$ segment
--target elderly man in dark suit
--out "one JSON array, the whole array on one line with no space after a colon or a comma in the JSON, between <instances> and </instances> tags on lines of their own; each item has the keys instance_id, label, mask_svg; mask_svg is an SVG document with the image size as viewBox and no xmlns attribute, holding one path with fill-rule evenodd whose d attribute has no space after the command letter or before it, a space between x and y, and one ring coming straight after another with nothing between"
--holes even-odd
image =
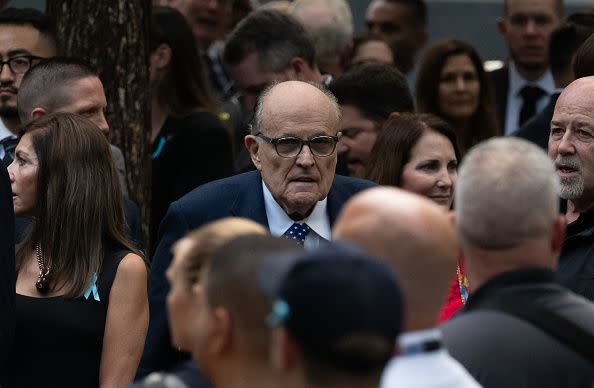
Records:
<instances>
[{"instance_id":1,"label":"elderly man in dark suit","mask_svg":"<svg viewBox=\"0 0 594 388\"><path fill-rule=\"evenodd\" d=\"M367 181L334 175L336 163L336 144L339 138L338 127L340 119L340 110L335 98L328 92L314 84L298 81L287 81L272 86L263 93L259 100L251 133L244 138L245 145L257 170L207 184L196 189L171 205L160 227L160 239L152 264L151 272L150 305L151 319L139 377L152 371L170 368L179 358L171 348L165 311L165 299L168 289L164 274L171 261L170 249L173 243L189 231L209 221L229 216L246 217L266 226L272 235L289 237L307 248L316 247L332 237L330 229L342 206L353 194L374 185Z\"/></svg>"},{"instance_id":2,"label":"elderly man in dark suit","mask_svg":"<svg viewBox=\"0 0 594 388\"><path fill-rule=\"evenodd\" d=\"M0 159L0 384L2 383L5 365L14 338L15 296L15 275L14 238L14 222L12 198L12 193L6 167Z\"/></svg>"}]
</instances>

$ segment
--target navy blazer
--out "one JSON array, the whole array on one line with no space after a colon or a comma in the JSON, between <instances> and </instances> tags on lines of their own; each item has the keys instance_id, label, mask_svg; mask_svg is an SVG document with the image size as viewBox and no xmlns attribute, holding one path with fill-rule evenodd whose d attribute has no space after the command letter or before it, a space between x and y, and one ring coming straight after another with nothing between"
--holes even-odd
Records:
<instances>
[{"instance_id":1,"label":"navy blazer","mask_svg":"<svg viewBox=\"0 0 594 388\"><path fill-rule=\"evenodd\" d=\"M15 324L15 287L16 275L15 271L14 230L14 222L12 193L9 178L4 163L0 159L0 384L2 383L9 353L13 345Z\"/></svg>"},{"instance_id":2,"label":"navy blazer","mask_svg":"<svg viewBox=\"0 0 594 388\"><path fill-rule=\"evenodd\" d=\"M257 222L268 228L267 218L264 201L261 176L259 171L252 171L208 183L199 187L171 204L159 228L159 242L152 260L151 267L149 300L150 318L144 353L142 358L137 377L142 377L153 371L167 370L186 357L172 349L168 321L165 306L165 299L170 287L164 275L172 259L171 247L179 239L192 230L212 221L230 216L247 218ZM330 225L334 223L344 203L357 192L377 185L369 181L336 175L328 195L327 208Z\"/></svg>"}]
</instances>

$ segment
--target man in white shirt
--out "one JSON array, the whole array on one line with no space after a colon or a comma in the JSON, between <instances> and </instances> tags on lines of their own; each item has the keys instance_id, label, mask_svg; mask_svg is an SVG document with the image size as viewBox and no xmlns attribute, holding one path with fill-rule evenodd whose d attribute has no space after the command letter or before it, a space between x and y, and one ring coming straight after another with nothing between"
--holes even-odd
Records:
<instances>
[{"instance_id":1,"label":"man in white shirt","mask_svg":"<svg viewBox=\"0 0 594 388\"><path fill-rule=\"evenodd\" d=\"M333 229L333 237L354 242L385 261L394 271L404 295L405 307L403 332L397 339L397 356L392 359L384 371L381 383L381 388L402 387L475 387L480 386L460 364L452 358L442 345L441 333L436 327L439 312L446 298L449 284L456 271L458 247L455 231L448 214L433 202L420 196L395 188L382 187L368 190L353 197L345 206Z\"/></svg>"},{"instance_id":2,"label":"man in white shirt","mask_svg":"<svg viewBox=\"0 0 594 388\"><path fill-rule=\"evenodd\" d=\"M500 124L507 135L519 129L521 125L547 105L550 96L555 90L554 80L549 69L549 41L551 33L561 22L564 12L563 0L504 0L504 15L497 23L497 27L508 48L510 59L508 65L490 73L495 87L496 101Z\"/></svg>"},{"instance_id":3,"label":"man in white shirt","mask_svg":"<svg viewBox=\"0 0 594 388\"><path fill-rule=\"evenodd\" d=\"M315 247L330 239L330 229L343 204L356 192L375 185L372 182L335 175L336 147L339 137L340 110L335 98L321 86L299 81L285 81L267 88L260 97L255 112L255 119L250 134L245 137L244 143L257 170L205 184L172 203L160 226L159 241L152 262L150 299L151 319L139 375L171 367L179 358L170 345L164 306L168 286L164 274L171 260L170 248L175 241L191 230L209 221L230 216L249 218L267 227L273 236L285 236L308 248Z\"/></svg>"}]
</instances>

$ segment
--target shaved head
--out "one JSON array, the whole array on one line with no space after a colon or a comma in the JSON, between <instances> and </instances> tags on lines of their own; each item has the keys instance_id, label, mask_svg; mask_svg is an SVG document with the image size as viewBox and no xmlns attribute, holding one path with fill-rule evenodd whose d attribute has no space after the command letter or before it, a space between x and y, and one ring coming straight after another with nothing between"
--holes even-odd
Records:
<instances>
[{"instance_id":1,"label":"shaved head","mask_svg":"<svg viewBox=\"0 0 594 388\"><path fill-rule=\"evenodd\" d=\"M406 331L434 326L441 307L446 297L449 283L456 270L458 255L458 246L455 230L446 212L440 207L426 198L396 188L380 187L367 190L353 197L345 206L333 229L333 238L353 241L373 254L382 258L393 269L405 294L406 318Z\"/></svg>"}]
</instances>

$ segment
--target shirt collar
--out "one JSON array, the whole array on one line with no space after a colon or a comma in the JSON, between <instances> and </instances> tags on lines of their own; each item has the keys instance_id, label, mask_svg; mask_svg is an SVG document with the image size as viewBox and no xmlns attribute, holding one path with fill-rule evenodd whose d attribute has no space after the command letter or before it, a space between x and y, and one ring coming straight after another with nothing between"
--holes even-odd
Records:
<instances>
[{"instance_id":1,"label":"shirt collar","mask_svg":"<svg viewBox=\"0 0 594 388\"><path fill-rule=\"evenodd\" d=\"M441 341L442 335L440 331L436 328L429 329L407 332L400 334L398 338L398 345L402 348L413 346L421 343L427 341L435 340L436 341Z\"/></svg>"},{"instance_id":2,"label":"shirt collar","mask_svg":"<svg viewBox=\"0 0 594 388\"><path fill-rule=\"evenodd\" d=\"M282 236L291 226L295 221L290 218L281 207L274 198L264 182L262 181L265 208L270 232L274 236ZM317 202L309 216L298 222L306 223L317 234L327 240L331 240L331 232L329 222L327 215L327 197L322 200Z\"/></svg>"},{"instance_id":3,"label":"shirt collar","mask_svg":"<svg viewBox=\"0 0 594 388\"><path fill-rule=\"evenodd\" d=\"M535 81L528 81L523 78L518 72L513 61L510 61L508 67L509 65L510 85L510 90L513 96L519 96L520 91L525 85L538 86L542 89L549 95L553 94L556 90L553 78L550 70L547 70L540 78Z\"/></svg>"},{"instance_id":4,"label":"shirt collar","mask_svg":"<svg viewBox=\"0 0 594 388\"><path fill-rule=\"evenodd\" d=\"M533 284L544 284L554 282L554 274L552 269L544 267L528 267L502 273L495 276L490 279L482 285L475 291L471 293L467 302L463 309L467 311L480 304L480 300L488 299L490 295L504 289L518 285Z\"/></svg>"},{"instance_id":5,"label":"shirt collar","mask_svg":"<svg viewBox=\"0 0 594 388\"><path fill-rule=\"evenodd\" d=\"M0 140L10 137L16 138L15 134L8 129L5 125L1 119L0 120Z\"/></svg>"}]
</instances>

